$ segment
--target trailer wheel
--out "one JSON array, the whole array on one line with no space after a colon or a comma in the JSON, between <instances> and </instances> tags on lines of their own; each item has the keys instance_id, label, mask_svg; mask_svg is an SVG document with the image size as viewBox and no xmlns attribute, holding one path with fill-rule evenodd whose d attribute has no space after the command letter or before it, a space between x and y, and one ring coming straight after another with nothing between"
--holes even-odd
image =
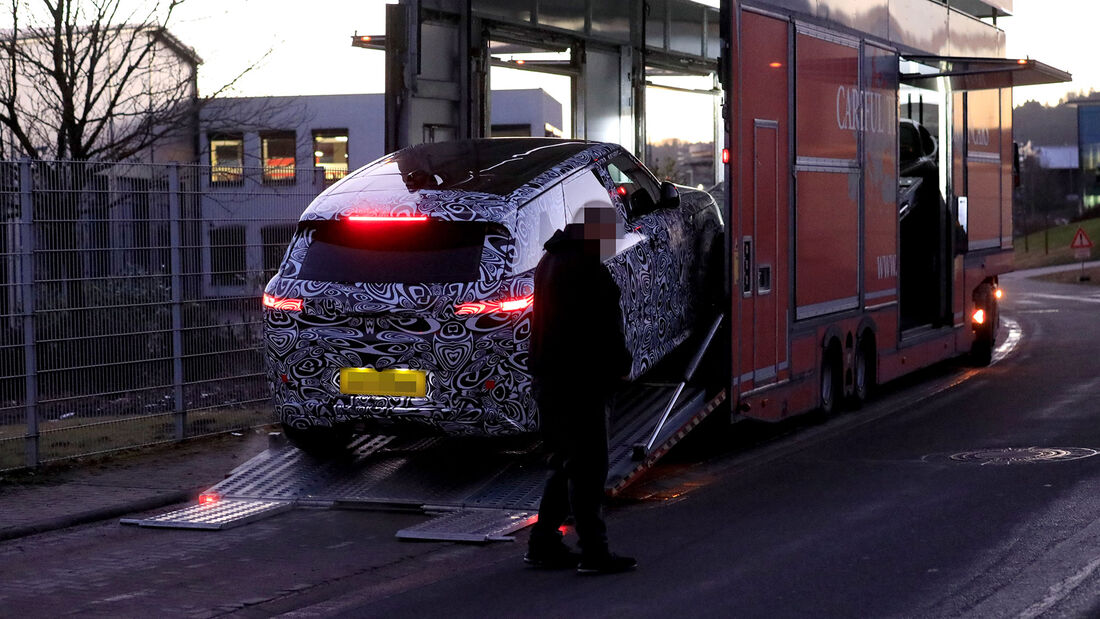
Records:
<instances>
[{"instance_id":1,"label":"trailer wheel","mask_svg":"<svg viewBox=\"0 0 1100 619\"><path fill-rule=\"evenodd\" d=\"M851 398L851 406L855 409L860 408L867 400L876 383L875 368L875 345L873 337L869 334L859 338L855 352L853 375L853 392Z\"/></svg>"},{"instance_id":2,"label":"trailer wheel","mask_svg":"<svg viewBox=\"0 0 1100 619\"><path fill-rule=\"evenodd\" d=\"M326 427L296 428L286 424L282 424L282 430L288 441L298 449L315 458L322 459L331 459L347 452L348 445L351 439L351 432L344 428L338 427Z\"/></svg>"},{"instance_id":3,"label":"trailer wheel","mask_svg":"<svg viewBox=\"0 0 1100 619\"><path fill-rule=\"evenodd\" d=\"M993 340L990 329L979 329L975 334L975 338L971 348L970 355L973 364L980 367L988 366L992 361Z\"/></svg>"},{"instance_id":4,"label":"trailer wheel","mask_svg":"<svg viewBox=\"0 0 1100 619\"><path fill-rule=\"evenodd\" d=\"M994 296L992 286L983 284L975 294L975 308L984 310L986 318L983 324L973 326L974 338L970 353L971 362L978 366L987 366L991 363L996 334L996 328L999 320L997 300Z\"/></svg>"},{"instance_id":5,"label":"trailer wheel","mask_svg":"<svg viewBox=\"0 0 1100 619\"><path fill-rule=\"evenodd\" d=\"M826 415L830 415L837 410L838 401L843 392L841 358L838 345L834 343L827 349L823 358L820 376L820 411Z\"/></svg>"}]
</instances>

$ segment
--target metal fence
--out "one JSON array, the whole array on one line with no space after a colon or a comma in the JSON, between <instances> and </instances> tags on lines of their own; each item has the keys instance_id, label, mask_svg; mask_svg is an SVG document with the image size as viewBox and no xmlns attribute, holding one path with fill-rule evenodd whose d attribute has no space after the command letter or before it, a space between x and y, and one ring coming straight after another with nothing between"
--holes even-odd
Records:
<instances>
[{"instance_id":1,"label":"metal fence","mask_svg":"<svg viewBox=\"0 0 1100 619\"><path fill-rule=\"evenodd\" d=\"M249 427L271 421L270 391L262 371L260 293L276 269L302 210L329 181L322 169L238 168L231 174L205 166L43 161L0 162L0 385L0 470Z\"/></svg>"}]
</instances>

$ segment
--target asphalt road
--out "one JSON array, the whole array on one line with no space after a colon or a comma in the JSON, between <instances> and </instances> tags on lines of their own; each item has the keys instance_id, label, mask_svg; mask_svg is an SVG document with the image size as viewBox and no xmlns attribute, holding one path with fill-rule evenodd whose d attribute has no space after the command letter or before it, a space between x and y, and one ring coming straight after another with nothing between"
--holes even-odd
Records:
<instances>
[{"instance_id":1,"label":"asphalt road","mask_svg":"<svg viewBox=\"0 0 1100 619\"><path fill-rule=\"evenodd\" d=\"M397 542L392 532L423 519L423 515L303 509L225 532L147 530L102 523L0 544L0 607L5 615L204 616L466 616L979 617L1100 617L1100 457L1087 457L1100 447L1100 288L1050 284L1006 277L1003 317L1018 324L1022 336L1014 351L989 368L974 370L952 363L889 387L865 409L822 421L811 418L777 426L742 425L695 439L609 511L610 533L615 550L639 557L637 572L599 578L522 567L522 543L485 546Z\"/></svg>"}]
</instances>

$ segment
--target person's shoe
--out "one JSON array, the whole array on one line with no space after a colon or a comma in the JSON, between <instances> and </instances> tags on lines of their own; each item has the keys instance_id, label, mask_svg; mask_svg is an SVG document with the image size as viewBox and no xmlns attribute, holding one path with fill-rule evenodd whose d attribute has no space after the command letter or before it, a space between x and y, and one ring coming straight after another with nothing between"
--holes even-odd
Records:
<instances>
[{"instance_id":1,"label":"person's shoe","mask_svg":"<svg viewBox=\"0 0 1100 619\"><path fill-rule=\"evenodd\" d=\"M637 561L631 557L620 556L613 553L608 553L599 555L582 557L577 566L577 574L609 574L625 572L637 568Z\"/></svg>"},{"instance_id":2,"label":"person's shoe","mask_svg":"<svg viewBox=\"0 0 1100 619\"><path fill-rule=\"evenodd\" d=\"M580 553L571 549L562 542L557 546L553 546L548 549L529 549L523 558L524 562L533 567L548 569L571 569L576 568L581 558Z\"/></svg>"}]
</instances>

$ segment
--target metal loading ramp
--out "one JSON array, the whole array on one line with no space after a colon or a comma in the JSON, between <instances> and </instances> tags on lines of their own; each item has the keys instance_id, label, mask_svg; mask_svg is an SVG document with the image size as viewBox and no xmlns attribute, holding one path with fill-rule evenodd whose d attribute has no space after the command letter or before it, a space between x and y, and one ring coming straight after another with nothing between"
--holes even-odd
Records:
<instances>
[{"instance_id":1,"label":"metal loading ramp","mask_svg":"<svg viewBox=\"0 0 1100 619\"><path fill-rule=\"evenodd\" d=\"M437 516L433 519L397 532L397 538L475 542L509 540L512 533L534 522L546 475L545 455L535 438L503 448L486 439L431 438L403 439L388 435L357 436L345 458L320 461L287 444L274 445L233 470L226 479L201 494L198 504L152 517L123 519L121 523L146 527L220 530L239 526L301 506L354 509L407 510ZM669 385L634 385L617 399L611 426L608 493L616 494L637 478L724 399L724 392L704 405L702 390L688 389L681 396L653 449L642 460L635 459L633 446L653 431L656 417L673 393Z\"/></svg>"},{"instance_id":2,"label":"metal loading ramp","mask_svg":"<svg viewBox=\"0 0 1100 619\"><path fill-rule=\"evenodd\" d=\"M300 506L360 509L409 510L436 516L431 520L396 532L399 538L483 542L511 539L510 534L534 522L547 473L545 453L535 437L518 440L445 437L398 437L390 435L357 436L339 458L316 459L280 440L234 470L224 480L200 495L198 504L154 517L123 519L121 523L147 527L220 530L238 526ZM660 459L669 449L724 401L725 391L707 400L704 390L688 382L717 327L717 320L702 344L690 348L698 351L688 365L689 371L675 373L675 382L643 382L630 385L614 397L609 430L609 474L606 489L615 495Z\"/></svg>"}]
</instances>

